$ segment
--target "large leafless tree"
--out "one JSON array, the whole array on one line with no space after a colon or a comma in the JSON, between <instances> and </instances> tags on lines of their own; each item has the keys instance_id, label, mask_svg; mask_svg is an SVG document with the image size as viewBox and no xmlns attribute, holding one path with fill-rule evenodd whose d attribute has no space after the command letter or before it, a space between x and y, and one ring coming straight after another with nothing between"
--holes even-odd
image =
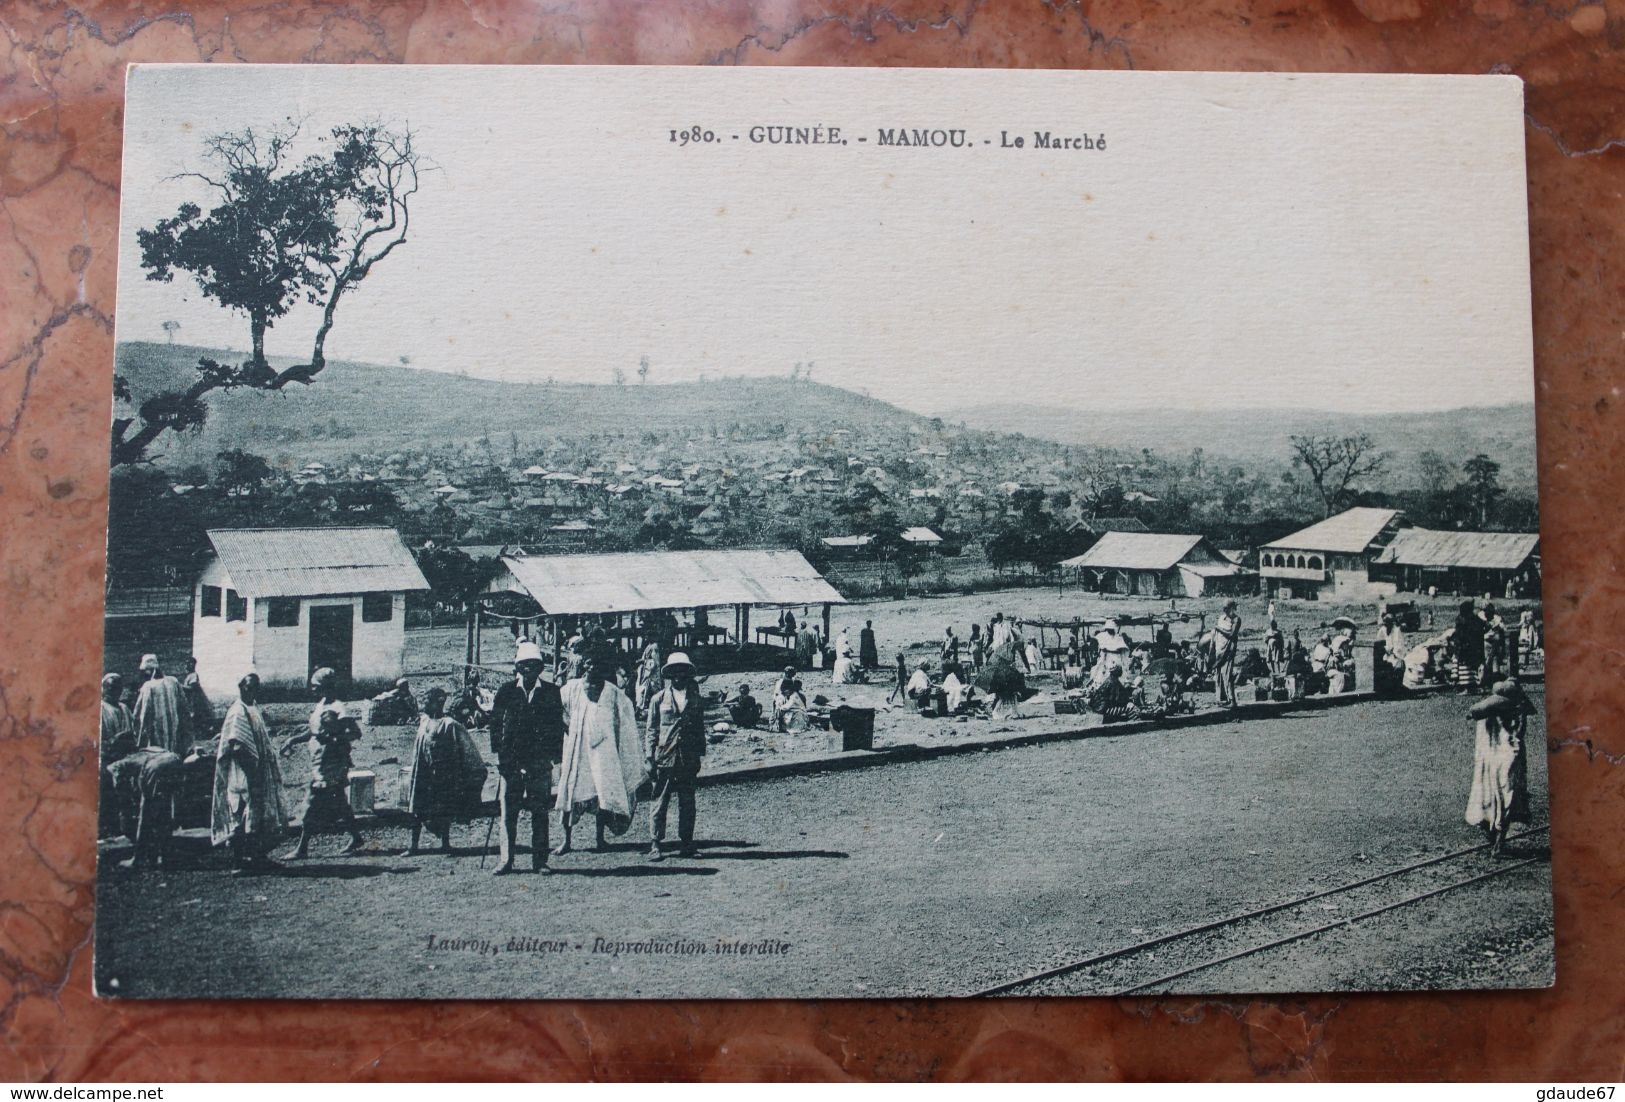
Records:
<instances>
[{"instance_id":1,"label":"large leafless tree","mask_svg":"<svg viewBox=\"0 0 1625 1102\"><path fill-rule=\"evenodd\" d=\"M1310 434L1290 436L1295 455L1294 463L1306 469L1323 503L1325 515L1330 516L1346 503L1360 483L1383 473L1390 455L1380 450L1368 434L1342 436Z\"/></svg>"}]
</instances>

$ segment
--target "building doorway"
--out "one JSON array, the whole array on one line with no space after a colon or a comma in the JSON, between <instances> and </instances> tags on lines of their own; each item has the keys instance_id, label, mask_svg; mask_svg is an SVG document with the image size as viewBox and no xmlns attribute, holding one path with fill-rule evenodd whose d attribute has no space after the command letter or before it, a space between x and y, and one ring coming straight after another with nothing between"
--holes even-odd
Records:
<instances>
[{"instance_id":1,"label":"building doorway","mask_svg":"<svg viewBox=\"0 0 1625 1102\"><path fill-rule=\"evenodd\" d=\"M340 689L348 689L351 683L353 639L353 605L337 605L311 606L309 619L308 674L327 666L336 672Z\"/></svg>"}]
</instances>

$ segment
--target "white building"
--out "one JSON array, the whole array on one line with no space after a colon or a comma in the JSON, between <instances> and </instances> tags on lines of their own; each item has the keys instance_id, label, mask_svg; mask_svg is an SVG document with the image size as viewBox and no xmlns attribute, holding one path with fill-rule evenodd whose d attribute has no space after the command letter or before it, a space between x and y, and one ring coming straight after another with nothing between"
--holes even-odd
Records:
<instances>
[{"instance_id":1,"label":"white building","mask_svg":"<svg viewBox=\"0 0 1625 1102\"><path fill-rule=\"evenodd\" d=\"M1265 594L1273 597L1325 600L1369 601L1392 595L1397 590L1393 582L1373 581L1370 568L1405 522L1398 510L1357 506L1259 548L1259 572Z\"/></svg>"},{"instance_id":2,"label":"white building","mask_svg":"<svg viewBox=\"0 0 1625 1102\"><path fill-rule=\"evenodd\" d=\"M277 694L302 693L312 670L325 666L337 670L344 686L365 689L391 682L403 674L406 592L428 590L427 582L397 532L387 527L209 530L214 553L198 577L193 604L193 648L204 689L215 700L232 700L238 680L250 671L258 673L265 687Z\"/></svg>"}]
</instances>

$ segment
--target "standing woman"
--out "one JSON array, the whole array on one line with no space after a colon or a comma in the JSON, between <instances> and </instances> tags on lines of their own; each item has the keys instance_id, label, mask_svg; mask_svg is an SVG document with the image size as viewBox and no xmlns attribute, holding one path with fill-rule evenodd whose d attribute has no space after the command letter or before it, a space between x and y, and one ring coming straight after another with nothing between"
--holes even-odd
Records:
<instances>
[{"instance_id":1,"label":"standing woman","mask_svg":"<svg viewBox=\"0 0 1625 1102\"><path fill-rule=\"evenodd\" d=\"M658 639L650 639L642 650L637 670L637 677L634 704L639 715L646 714L651 700L661 687L661 670L664 663L662 648Z\"/></svg>"},{"instance_id":2,"label":"standing woman","mask_svg":"<svg viewBox=\"0 0 1625 1102\"><path fill-rule=\"evenodd\" d=\"M471 805L478 805L486 770L465 729L458 722L444 715L448 696L444 688L432 687L425 695L409 774L407 807L413 818L410 847L402 856L418 854L422 829L426 826L441 842L441 852L451 855L450 828L454 820L464 821L469 817Z\"/></svg>"},{"instance_id":3,"label":"standing woman","mask_svg":"<svg viewBox=\"0 0 1625 1102\"><path fill-rule=\"evenodd\" d=\"M994 704L990 713L990 719L997 719L1002 711L1008 710L1010 719L1023 718L1020 706L1020 698L1025 686L1025 679L1018 666L1021 656L1014 638L1007 638L1003 644L994 648L990 656L986 674L987 689L994 697Z\"/></svg>"},{"instance_id":4,"label":"standing woman","mask_svg":"<svg viewBox=\"0 0 1625 1102\"><path fill-rule=\"evenodd\" d=\"M872 620L866 620L864 628L860 631L859 652L859 659L862 670L873 671L880 668L876 638L873 628Z\"/></svg>"},{"instance_id":5,"label":"standing woman","mask_svg":"<svg viewBox=\"0 0 1625 1102\"><path fill-rule=\"evenodd\" d=\"M1509 679L1495 684L1492 695L1474 704L1467 714L1475 723L1475 739L1473 776L1465 817L1468 824L1479 826L1490 839L1492 856L1500 856L1512 822L1529 823L1525 745L1528 715L1534 710L1517 681Z\"/></svg>"}]
</instances>

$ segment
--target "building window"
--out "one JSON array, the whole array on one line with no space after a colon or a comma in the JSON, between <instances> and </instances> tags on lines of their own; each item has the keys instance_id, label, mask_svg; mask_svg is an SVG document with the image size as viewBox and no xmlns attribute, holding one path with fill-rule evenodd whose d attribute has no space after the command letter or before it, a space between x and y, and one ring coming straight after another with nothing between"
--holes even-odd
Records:
<instances>
[{"instance_id":1,"label":"building window","mask_svg":"<svg viewBox=\"0 0 1625 1102\"><path fill-rule=\"evenodd\" d=\"M272 598L267 601L267 627L293 627L299 624L300 601L296 598Z\"/></svg>"},{"instance_id":2,"label":"building window","mask_svg":"<svg viewBox=\"0 0 1625 1102\"><path fill-rule=\"evenodd\" d=\"M227 621L245 621L247 617L247 599L239 595L235 590L225 589L225 617Z\"/></svg>"},{"instance_id":3,"label":"building window","mask_svg":"<svg viewBox=\"0 0 1625 1102\"><path fill-rule=\"evenodd\" d=\"M1309 559L1309 568L1313 570L1318 570L1322 569L1322 560L1317 556L1311 556Z\"/></svg>"},{"instance_id":4,"label":"building window","mask_svg":"<svg viewBox=\"0 0 1625 1102\"><path fill-rule=\"evenodd\" d=\"M220 617L222 609L222 590L220 586L202 585L201 590L199 616L204 617Z\"/></svg>"},{"instance_id":5,"label":"building window","mask_svg":"<svg viewBox=\"0 0 1625 1102\"><path fill-rule=\"evenodd\" d=\"M393 594L387 593L371 593L362 595L362 621L367 623L386 622L393 618Z\"/></svg>"}]
</instances>

